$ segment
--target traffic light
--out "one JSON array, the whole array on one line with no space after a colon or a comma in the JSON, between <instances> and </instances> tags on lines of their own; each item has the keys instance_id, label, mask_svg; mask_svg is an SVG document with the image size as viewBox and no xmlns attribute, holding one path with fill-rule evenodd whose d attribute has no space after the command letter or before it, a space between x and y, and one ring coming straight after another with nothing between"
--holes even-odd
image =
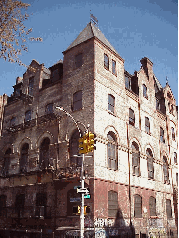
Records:
<instances>
[{"instance_id":1,"label":"traffic light","mask_svg":"<svg viewBox=\"0 0 179 238\"><path fill-rule=\"evenodd\" d=\"M90 206L84 206L84 215L86 215L90 213Z\"/></svg>"},{"instance_id":2,"label":"traffic light","mask_svg":"<svg viewBox=\"0 0 179 238\"><path fill-rule=\"evenodd\" d=\"M96 138L95 140L96 136L96 135L90 132L88 134L88 152L91 152L96 149L95 143L96 145Z\"/></svg>"},{"instance_id":3,"label":"traffic light","mask_svg":"<svg viewBox=\"0 0 179 238\"><path fill-rule=\"evenodd\" d=\"M87 140L85 134L83 137L79 138L79 153L82 154L86 154L87 152Z\"/></svg>"}]
</instances>

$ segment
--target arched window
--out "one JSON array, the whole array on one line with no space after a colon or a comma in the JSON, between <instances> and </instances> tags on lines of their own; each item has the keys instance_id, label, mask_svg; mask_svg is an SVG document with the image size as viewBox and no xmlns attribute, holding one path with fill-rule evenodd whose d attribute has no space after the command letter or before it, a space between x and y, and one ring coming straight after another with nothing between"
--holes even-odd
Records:
<instances>
[{"instance_id":1,"label":"arched window","mask_svg":"<svg viewBox=\"0 0 179 238\"><path fill-rule=\"evenodd\" d=\"M139 195L134 195L134 217L139 218L143 217L142 216L142 197Z\"/></svg>"},{"instance_id":2,"label":"arched window","mask_svg":"<svg viewBox=\"0 0 179 238\"><path fill-rule=\"evenodd\" d=\"M118 193L114 191L108 191L108 217L116 217L118 210Z\"/></svg>"},{"instance_id":3,"label":"arched window","mask_svg":"<svg viewBox=\"0 0 179 238\"><path fill-rule=\"evenodd\" d=\"M116 137L114 133L110 131L107 136L108 140L107 150L108 158L108 168L112 169L117 170L117 146Z\"/></svg>"},{"instance_id":4,"label":"arched window","mask_svg":"<svg viewBox=\"0 0 179 238\"><path fill-rule=\"evenodd\" d=\"M5 195L0 195L0 216L1 216L5 217L6 215L6 206L7 196Z\"/></svg>"},{"instance_id":5,"label":"arched window","mask_svg":"<svg viewBox=\"0 0 179 238\"><path fill-rule=\"evenodd\" d=\"M29 144L27 143L25 143L22 147L21 151L20 164L20 172L27 172L28 157Z\"/></svg>"},{"instance_id":6,"label":"arched window","mask_svg":"<svg viewBox=\"0 0 179 238\"><path fill-rule=\"evenodd\" d=\"M80 135L78 130L75 130L71 137L69 144L70 148L70 164L76 166L81 166L82 164L82 156L80 157L76 156L79 154L79 141Z\"/></svg>"},{"instance_id":7,"label":"arched window","mask_svg":"<svg viewBox=\"0 0 179 238\"><path fill-rule=\"evenodd\" d=\"M133 174L139 176L140 174L140 155L139 148L137 144L138 143L133 142L131 148L132 146L132 160Z\"/></svg>"},{"instance_id":8,"label":"arched window","mask_svg":"<svg viewBox=\"0 0 179 238\"><path fill-rule=\"evenodd\" d=\"M40 146L40 150L39 163L39 168L43 170L44 169L48 168L49 162L49 152L50 140L47 136L46 138L44 138Z\"/></svg>"},{"instance_id":9,"label":"arched window","mask_svg":"<svg viewBox=\"0 0 179 238\"><path fill-rule=\"evenodd\" d=\"M148 148L146 152L147 156L147 160L148 174L148 178L154 178L154 171L153 158L152 151L149 149Z\"/></svg>"},{"instance_id":10,"label":"arched window","mask_svg":"<svg viewBox=\"0 0 179 238\"><path fill-rule=\"evenodd\" d=\"M164 183L168 182L167 183L169 182L169 178L168 165L167 159L164 155L163 160L163 167L164 179Z\"/></svg>"},{"instance_id":11,"label":"arched window","mask_svg":"<svg viewBox=\"0 0 179 238\"><path fill-rule=\"evenodd\" d=\"M4 155L4 159L3 174L5 176L7 176L9 173L10 160L11 154L11 149L9 149L11 148L7 149Z\"/></svg>"},{"instance_id":12,"label":"arched window","mask_svg":"<svg viewBox=\"0 0 179 238\"><path fill-rule=\"evenodd\" d=\"M156 199L155 198L151 196L149 199L149 206L150 216L156 216Z\"/></svg>"}]
</instances>

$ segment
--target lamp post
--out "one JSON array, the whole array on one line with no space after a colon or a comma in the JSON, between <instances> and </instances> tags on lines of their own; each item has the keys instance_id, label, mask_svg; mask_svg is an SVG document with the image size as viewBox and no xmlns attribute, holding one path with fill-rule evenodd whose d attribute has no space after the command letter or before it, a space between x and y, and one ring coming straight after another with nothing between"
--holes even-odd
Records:
<instances>
[{"instance_id":1,"label":"lamp post","mask_svg":"<svg viewBox=\"0 0 179 238\"><path fill-rule=\"evenodd\" d=\"M80 219L80 237L83 238L84 236L84 192L81 192L82 196L81 198L81 202ZM68 116L72 119L76 126L79 132L80 137L82 137L80 129L78 125L78 123L82 124L85 128L86 132L88 131L87 127L82 123L80 122L76 122L72 115L64 109L62 108L64 107L56 107L56 109L58 109L62 111ZM83 191L85 187L84 186L84 153L82 157L81 175L81 188ZM88 126L89 128L89 123Z\"/></svg>"}]
</instances>

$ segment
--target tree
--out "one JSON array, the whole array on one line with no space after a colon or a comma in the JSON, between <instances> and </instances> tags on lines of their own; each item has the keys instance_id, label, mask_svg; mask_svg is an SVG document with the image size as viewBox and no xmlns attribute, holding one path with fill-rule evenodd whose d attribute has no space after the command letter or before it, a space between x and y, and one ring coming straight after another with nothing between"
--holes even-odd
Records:
<instances>
[{"instance_id":1,"label":"tree","mask_svg":"<svg viewBox=\"0 0 179 238\"><path fill-rule=\"evenodd\" d=\"M32 28L28 29L24 26L24 21L28 19L29 15L27 14L27 10L30 5L19 0L0 0L0 58L4 58L3 59L13 63L19 63L17 64L22 65L26 66L26 65L22 63L19 57L20 56L22 51L28 51L27 45L26 45L28 40L42 41L42 38L37 38L29 37L29 35L32 31Z\"/></svg>"}]
</instances>

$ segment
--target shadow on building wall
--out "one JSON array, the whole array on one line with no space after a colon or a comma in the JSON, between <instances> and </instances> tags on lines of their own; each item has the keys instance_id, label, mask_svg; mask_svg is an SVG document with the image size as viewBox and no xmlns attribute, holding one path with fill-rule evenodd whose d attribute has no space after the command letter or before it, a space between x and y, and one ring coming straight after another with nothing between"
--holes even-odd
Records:
<instances>
[{"instance_id":1,"label":"shadow on building wall","mask_svg":"<svg viewBox=\"0 0 179 238\"><path fill-rule=\"evenodd\" d=\"M117 213L116 216L114 225L109 227L110 226L106 226L105 229L106 233L106 237L113 238L113 237L124 238L135 238L135 230L133 224L132 226L132 222L129 223L129 225L126 225L126 221L124 219L123 214L120 208L119 208Z\"/></svg>"}]
</instances>

